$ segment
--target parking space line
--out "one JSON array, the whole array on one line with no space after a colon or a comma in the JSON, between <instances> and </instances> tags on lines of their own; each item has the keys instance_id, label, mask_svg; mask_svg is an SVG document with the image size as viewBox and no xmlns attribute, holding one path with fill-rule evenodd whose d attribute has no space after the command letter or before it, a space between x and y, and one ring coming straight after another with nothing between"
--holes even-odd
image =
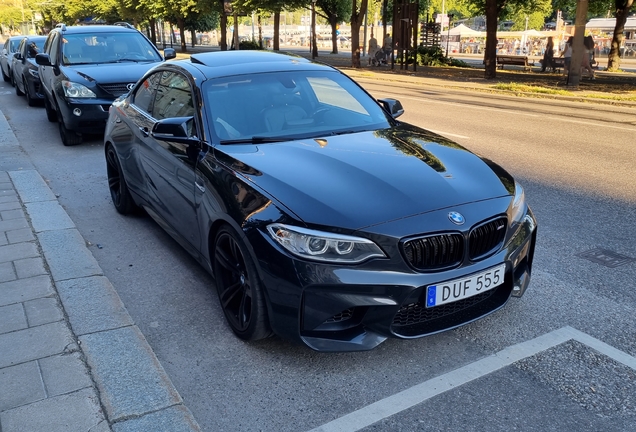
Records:
<instances>
[{"instance_id":1,"label":"parking space line","mask_svg":"<svg viewBox=\"0 0 636 432\"><path fill-rule=\"evenodd\" d=\"M494 372L523 359L529 357L573 339L578 341L594 349L631 368L636 370L636 358L571 327L567 326L528 341L517 344L504 349L492 355L412 387L396 394L383 399L316 428L309 432L350 432L357 431L423 402L433 397Z\"/></svg>"}]
</instances>

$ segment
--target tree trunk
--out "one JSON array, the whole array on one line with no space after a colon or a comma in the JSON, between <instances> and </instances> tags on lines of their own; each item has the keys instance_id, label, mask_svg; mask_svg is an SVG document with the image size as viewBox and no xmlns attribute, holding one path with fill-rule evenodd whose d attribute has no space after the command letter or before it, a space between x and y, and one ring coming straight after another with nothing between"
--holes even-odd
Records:
<instances>
[{"instance_id":1,"label":"tree trunk","mask_svg":"<svg viewBox=\"0 0 636 432\"><path fill-rule=\"evenodd\" d=\"M221 14L220 20L221 38L220 43L220 47L221 51L226 51L227 49L227 16L223 11Z\"/></svg>"},{"instance_id":2,"label":"tree trunk","mask_svg":"<svg viewBox=\"0 0 636 432\"><path fill-rule=\"evenodd\" d=\"M262 25L262 21L261 16L259 13L257 22L258 24L258 31L259 37L258 35L259 45L262 50L263 48L263 42Z\"/></svg>"},{"instance_id":3,"label":"tree trunk","mask_svg":"<svg viewBox=\"0 0 636 432\"><path fill-rule=\"evenodd\" d=\"M331 26L332 40L332 54L338 54L338 35L336 34L337 18L336 16L331 16L329 20L330 26Z\"/></svg>"},{"instance_id":4,"label":"tree trunk","mask_svg":"<svg viewBox=\"0 0 636 432\"><path fill-rule=\"evenodd\" d=\"M357 0L352 0L351 32L352 67L357 68L361 68L360 55L360 30L368 5L368 0L361 0L359 11L357 8Z\"/></svg>"},{"instance_id":5,"label":"tree trunk","mask_svg":"<svg viewBox=\"0 0 636 432\"><path fill-rule=\"evenodd\" d=\"M625 24L631 8L633 4L633 0L616 0L616 23L612 40L610 52L608 56L608 65L607 69L610 71L617 71L620 67L620 48L623 42L624 37L623 33Z\"/></svg>"},{"instance_id":6,"label":"tree trunk","mask_svg":"<svg viewBox=\"0 0 636 432\"><path fill-rule=\"evenodd\" d=\"M187 47L185 39L185 30L184 25L185 27L184 19L180 16L177 20L177 26L179 30L180 38L180 44L182 54L187 52Z\"/></svg>"},{"instance_id":7,"label":"tree trunk","mask_svg":"<svg viewBox=\"0 0 636 432\"><path fill-rule=\"evenodd\" d=\"M317 41L316 28L316 20L315 3L312 2L312 6L311 10L312 14L311 17L311 48L310 48L312 55L312 59L318 57Z\"/></svg>"},{"instance_id":8,"label":"tree trunk","mask_svg":"<svg viewBox=\"0 0 636 432\"><path fill-rule=\"evenodd\" d=\"M193 29L190 30L191 34L191 46L194 47L197 41L196 40L196 31Z\"/></svg>"},{"instance_id":9,"label":"tree trunk","mask_svg":"<svg viewBox=\"0 0 636 432\"><path fill-rule=\"evenodd\" d=\"M279 45L280 37L280 31L279 33L280 27L280 11L278 11L274 13L274 31L272 44L274 52L275 51L279 51L280 49L280 43Z\"/></svg>"},{"instance_id":10,"label":"tree trunk","mask_svg":"<svg viewBox=\"0 0 636 432\"><path fill-rule=\"evenodd\" d=\"M497 25L498 15L497 0L486 0L486 43L484 55L485 75L485 79L492 79L496 78L496 70L497 66L496 64L497 42Z\"/></svg>"},{"instance_id":11,"label":"tree trunk","mask_svg":"<svg viewBox=\"0 0 636 432\"><path fill-rule=\"evenodd\" d=\"M155 18L151 18L149 19L150 33L150 39L156 46L157 41L156 34L156 20Z\"/></svg>"}]
</instances>

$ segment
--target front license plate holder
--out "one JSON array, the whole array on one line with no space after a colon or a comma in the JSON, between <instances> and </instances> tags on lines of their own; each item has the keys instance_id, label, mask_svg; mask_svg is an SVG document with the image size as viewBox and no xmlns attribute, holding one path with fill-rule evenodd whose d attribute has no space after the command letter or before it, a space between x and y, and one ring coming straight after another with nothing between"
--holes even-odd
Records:
<instances>
[{"instance_id":1,"label":"front license plate holder","mask_svg":"<svg viewBox=\"0 0 636 432\"><path fill-rule=\"evenodd\" d=\"M506 264L501 264L468 276L432 285L426 286L426 307L430 308L450 303L471 297L493 289L504 283L505 276Z\"/></svg>"}]
</instances>

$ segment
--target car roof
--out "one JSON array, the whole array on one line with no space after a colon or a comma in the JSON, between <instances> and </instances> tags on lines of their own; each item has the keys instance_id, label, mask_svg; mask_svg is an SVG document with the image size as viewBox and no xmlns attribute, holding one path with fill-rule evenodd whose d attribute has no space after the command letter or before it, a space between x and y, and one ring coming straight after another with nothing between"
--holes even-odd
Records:
<instances>
[{"instance_id":1,"label":"car roof","mask_svg":"<svg viewBox=\"0 0 636 432\"><path fill-rule=\"evenodd\" d=\"M80 25L81 26L73 26L57 27L53 30L61 31L63 34L79 34L86 33L95 34L111 32L130 32L140 33L137 29L127 27L119 25L88 25L84 26Z\"/></svg>"},{"instance_id":2,"label":"car roof","mask_svg":"<svg viewBox=\"0 0 636 432\"><path fill-rule=\"evenodd\" d=\"M310 61L298 55L261 50L240 50L236 51L222 51L194 54L190 57L190 61L184 61L193 65L204 74L206 78L213 78L236 75L301 70L315 70L334 71L333 67ZM183 62L177 60L177 64Z\"/></svg>"}]
</instances>

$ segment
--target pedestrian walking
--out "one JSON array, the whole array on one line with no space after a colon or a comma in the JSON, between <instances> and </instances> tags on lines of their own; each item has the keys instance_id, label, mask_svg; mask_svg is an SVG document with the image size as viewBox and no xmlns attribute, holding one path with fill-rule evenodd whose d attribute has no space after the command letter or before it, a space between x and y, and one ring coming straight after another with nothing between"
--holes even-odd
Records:
<instances>
[{"instance_id":1,"label":"pedestrian walking","mask_svg":"<svg viewBox=\"0 0 636 432\"><path fill-rule=\"evenodd\" d=\"M570 66L571 62L572 52L573 37L571 35L566 42L563 50L561 55L564 59L564 65L563 76L568 76L569 74Z\"/></svg>"}]
</instances>

